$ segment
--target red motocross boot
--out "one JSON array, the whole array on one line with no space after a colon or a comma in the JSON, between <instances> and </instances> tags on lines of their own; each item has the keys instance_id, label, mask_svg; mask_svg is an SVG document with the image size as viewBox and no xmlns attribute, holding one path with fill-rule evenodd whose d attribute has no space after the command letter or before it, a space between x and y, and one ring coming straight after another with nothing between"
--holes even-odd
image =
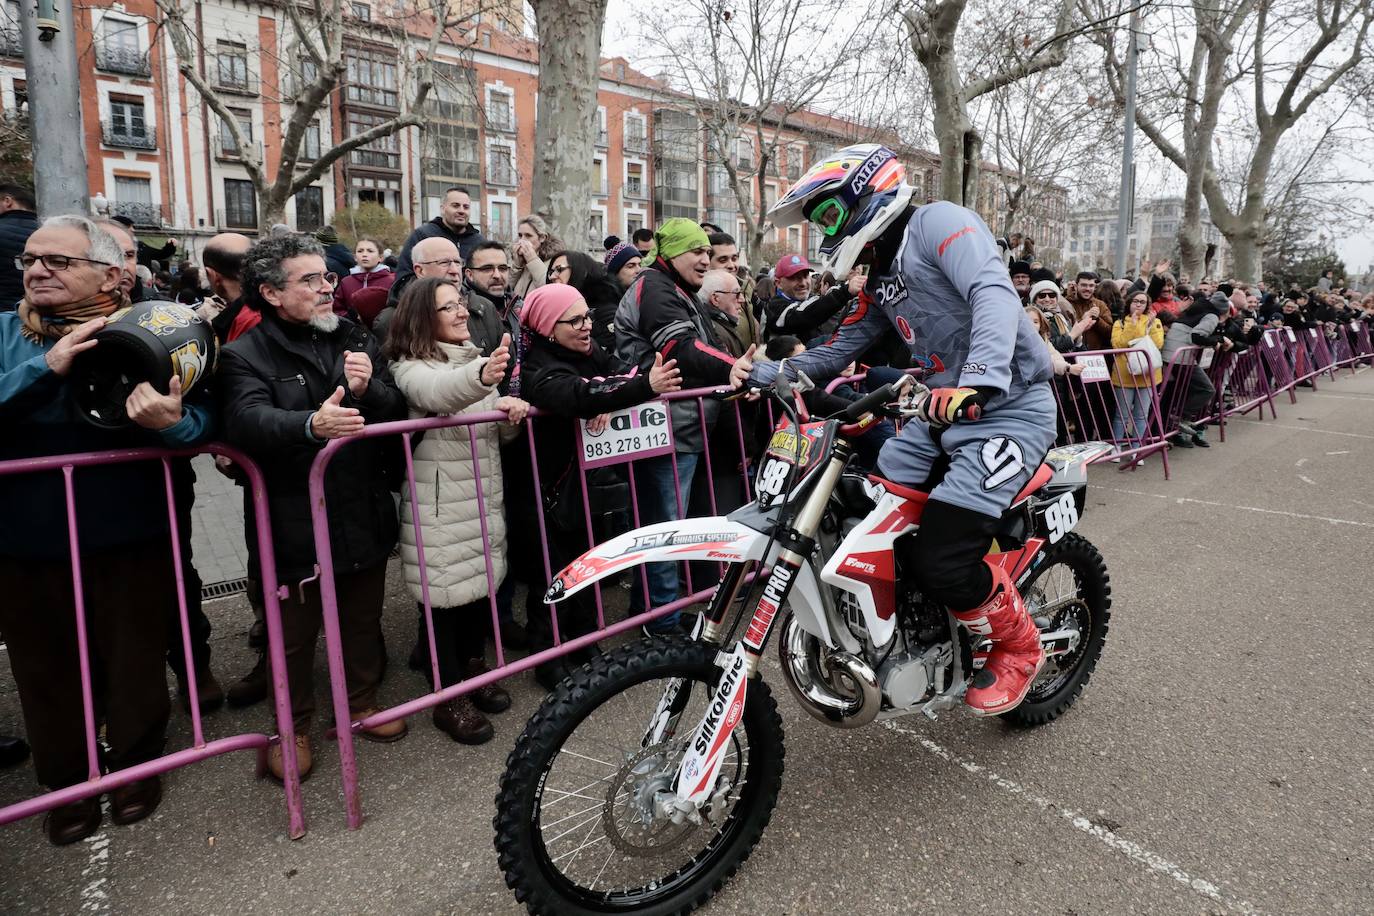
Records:
<instances>
[{"instance_id":1,"label":"red motocross boot","mask_svg":"<svg viewBox=\"0 0 1374 916\"><path fill-rule=\"evenodd\" d=\"M992 574L993 586L991 595L982 605L970 610L953 612L955 617L973 634L988 637L993 644L984 666L974 677L965 696L965 702L976 716L1000 715L1013 709L1022 702L1045 661L1038 630L1025 608L1022 598L1004 568L985 560Z\"/></svg>"}]
</instances>

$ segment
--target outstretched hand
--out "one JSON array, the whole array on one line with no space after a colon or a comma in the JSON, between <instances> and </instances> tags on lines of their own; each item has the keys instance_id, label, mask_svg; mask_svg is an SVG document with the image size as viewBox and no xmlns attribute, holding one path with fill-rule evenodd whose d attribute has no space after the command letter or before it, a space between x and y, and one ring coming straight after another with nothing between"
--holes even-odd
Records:
<instances>
[{"instance_id":1,"label":"outstretched hand","mask_svg":"<svg viewBox=\"0 0 1374 916\"><path fill-rule=\"evenodd\" d=\"M682 387L680 371L677 366L676 360L670 360L665 363L661 353L656 353L654 363L649 372L649 381L651 388L655 393L660 394L677 391Z\"/></svg>"},{"instance_id":2,"label":"outstretched hand","mask_svg":"<svg viewBox=\"0 0 1374 916\"><path fill-rule=\"evenodd\" d=\"M501 382L505 375L510 359L509 349L510 343L510 334L503 334L500 345L495 349L483 367L481 373L481 380L484 385L493 386Z\"/></svg>"},{"instance_id":3,"label":"outstretched hand","mask_svg":"<svg viewBox=\"0 0 1374 916\"><path fill-rule=\"evenodd\" d=\"M358 409L343 407L341 403L345 393L343 387L339 386L311 417L311 431L317 438L324 439L341 438L358 434L364 427L365 421Z\"/></svg>"},{"instance_id":4,"label":"outstretched hand","mask_svg":"<svg viewBox=\"0 0 1374 916\"><path fill-rule=\"evenodd\" d=\"M753 368L753 358L757 348L757 344L752 344L746 352L736 360L731 369L729 379L731 389L739 389L746 383Z\"/></svg>"}]
</instances>

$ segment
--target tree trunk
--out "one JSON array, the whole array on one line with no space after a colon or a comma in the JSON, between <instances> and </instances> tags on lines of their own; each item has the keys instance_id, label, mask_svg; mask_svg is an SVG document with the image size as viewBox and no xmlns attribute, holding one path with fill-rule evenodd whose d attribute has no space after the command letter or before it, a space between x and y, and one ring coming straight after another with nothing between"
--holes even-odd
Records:
<instances>
[{"instance_id":1,"label":"tree trunk","mask_svg":"<svg viewBox=\"0 0 1374 916\"><path fill-rule=\"evenodd\" d=\"M533 208L548 214L554 233L575 249L586 248L591 194L591 173L596 125L599 54L607 0L532 0L539 38L539 60L540 70L534 159Z\"/></svg>"},{"instance_id":2,"label":"tree trunk","mask_svg":"<svg viewBox=\"0 0 1374 916\"><path fill-rule=\"evenodd\" d=\"M1255 284L1262 278L1260 268L1263 251L1258 229L1241 232L1228 237L1232 250L1233 263L1230 275L1237 281Z\"/></svg>"}]
</instances>

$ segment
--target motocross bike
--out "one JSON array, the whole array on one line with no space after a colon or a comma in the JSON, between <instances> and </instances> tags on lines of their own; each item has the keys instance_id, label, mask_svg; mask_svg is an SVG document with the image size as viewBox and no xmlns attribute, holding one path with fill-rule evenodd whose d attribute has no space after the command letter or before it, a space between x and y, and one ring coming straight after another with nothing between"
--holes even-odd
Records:
<instances>
[{"instance_id":1,"label":"motocross bike","mask_svg":"<svg viewBox=\"0 0 1374 916\"><path fill-rule=\"evenodd\" d=\"M881 388L829 419L810 420L793 383L784 369L765 392L783 413L761 458L753 501L725 517L686 519L638 528L595 547L559 573L544 598L550 605L628 567L652 561L717 560L726 569L691 637L640 639L599 656L565 678L534 713L507 760L493 823L499 863L516 898L537 914L685 913L711 897L748 857L770 819L780 789L784 752L781 717L759 669L771 631L780 628L778 667L793 696L810 715L833 728L854 728L884 719L956 708L991 645L961 628L947 609L923 598L900 566L893 544L916 531L929 493L851 471L851 439L882 416L915 417L924 388L910 379ZM1083 513L1087 464L1111 446L1085 443L1052 450L1004 515L989 558L1009 569L1039 630L1047 661L1023 703L1002 717L1023 726L1049 723L1076 702L1100 656L1108 625L1111 592L1105 563L1090 542L1071 531Z\"/></svg>"}]
</instances>

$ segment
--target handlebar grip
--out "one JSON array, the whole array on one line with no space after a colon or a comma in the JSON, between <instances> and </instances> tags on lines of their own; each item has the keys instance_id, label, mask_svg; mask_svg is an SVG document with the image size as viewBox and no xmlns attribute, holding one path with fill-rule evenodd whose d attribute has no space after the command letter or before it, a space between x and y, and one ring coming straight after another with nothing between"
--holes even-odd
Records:
<instances>
[{"instance_id":1,"label":"handlebar grip","mask_svg":"<svg viewBox=\"0 0 1374 916\"><path fill-rule=\"evenodd\" d=\"M849 422L857 421L860 417L896 398L896 392L891 384L885 385L862 398L850 404L841 415L843 419Z\"/></svg>"}]
</instances>

